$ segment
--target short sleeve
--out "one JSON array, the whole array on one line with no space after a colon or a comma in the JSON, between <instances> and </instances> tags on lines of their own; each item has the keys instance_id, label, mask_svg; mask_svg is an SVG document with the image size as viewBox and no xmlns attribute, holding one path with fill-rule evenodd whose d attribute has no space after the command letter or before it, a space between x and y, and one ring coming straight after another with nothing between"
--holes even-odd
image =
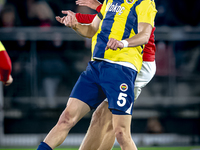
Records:
<instances>
[{"instance_id":1,"label":"short sleeve","mask_svg":"<svg viewBox=\"0 0 200 150\"><path fill-rule=\"evenodd\" d=\"M138 16L138 23L142 22L151 24L152 26L153 28L154 26L154 22L157 11L155 7L155 5L154 1L148 0L143 0L136 8L136 12Z\"/></svg>"}]
</instances>

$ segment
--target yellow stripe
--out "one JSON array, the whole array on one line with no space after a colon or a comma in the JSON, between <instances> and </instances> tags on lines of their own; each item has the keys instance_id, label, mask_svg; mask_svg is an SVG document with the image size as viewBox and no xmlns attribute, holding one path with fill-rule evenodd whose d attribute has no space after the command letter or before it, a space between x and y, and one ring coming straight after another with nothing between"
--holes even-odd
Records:
<instances>
[{"instance_id":1,"label":"yellow stripe","mask_svg":"<svg viewBox=\"0 0 200 150\"><path fill-rule=\"evenodd\" d=\"M100 11L103 16L104 16L106 7L106 0L104 0L103 4Z\"/></svg>"},{"instance_id":2,"label":"yellow stripe","mask_svg":"<svg viewBox=\"0 0 200 150\"><path fill-rule=\"evenodd\" d=\"M124 3L120 6L126 8L126 10L124 10L122 14L116 13L115 18L114 16L114 21L113 25L111 29L111 34L109 35L109 39L112 38L114 38L118 40L122 40L122 38L124 34L124 32L120 32L125 30L125 26L127 22L127 18L130 12L130 10L135 3L135 2L131 4L127 4L126 0L124 0Z\"/></svg>"},{"instance_id":3,"label":"yellow stripe","mask_svg":"<svg viewBox=\"0 0 200 150\"><path fill-rule=\"evenodd\" d=\"M114 18L114 22L112 27L111 30L111 34L109 35L109 39L112 38L114 38L118 40L121 40L123 36L124 32L120 32L122 31L126 30L125 29L126 20L118 19L122 17L117 13ZM123 18L127 18L129 11L125 11L123 14ZM121 7L125 6L125 4L122 4Z\"/></svg>"},{"instance_id":4,"label":"yellow stripe","mask_svg":"<svg viewBox=\"0 0 200 150\"><path fill-rule=\"evenodd\" d=\"M140 71L142 63L142 53L141 55L142 50L141 46L137 46L139 47L131 47L120 49L114 50L108 49L109 50L105 51L105 55L104 58L107 59L114 61L130 62L131 63L136 67L138 71ZM130 12L130 10L137 0L132 3L133 4L129 4L124 0L124 3L120 6L126 8L120 16L118 13L117 13L114 18L114 22L111 29L111 34L109 35L109 39L112 38L119 40L122 40L122 38L124 34L125 28L127 21L128 16ZM133 29L132 30L129 37L129 38L135 35L135 33Z\"/></svg>"},{"instance_id":5,"label":"yellow stripe","mask_svg":"<svg viewBox=\"0 0 200 150\"><path fill-rule=\"evenodd\" d=\"M0 40L0 51L5 51L5 48L1 42Z\"/></svg>"}]
</instances>

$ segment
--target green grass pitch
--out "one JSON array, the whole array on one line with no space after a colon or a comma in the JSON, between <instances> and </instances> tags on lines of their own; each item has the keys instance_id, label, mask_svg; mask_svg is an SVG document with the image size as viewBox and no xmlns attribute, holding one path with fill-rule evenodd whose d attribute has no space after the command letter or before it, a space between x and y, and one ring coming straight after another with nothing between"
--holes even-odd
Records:
<instances>
[{"instance_id":1,"label":"green grass pitch","mask_svg":"<svg viewBox=\"0 0 200 150\"><path fill-rule=\"evenodd\" d=\"M200 150L200 146L192 146L190 147L139 147L138 150ZM0 150L36 150L36 148L15 148L17 149L13 148L0 148ZM78 148L57 148L54 150L78 150ZM120 150L120 148L114 148L111 150Z\"/></svg>"}]
</instances>

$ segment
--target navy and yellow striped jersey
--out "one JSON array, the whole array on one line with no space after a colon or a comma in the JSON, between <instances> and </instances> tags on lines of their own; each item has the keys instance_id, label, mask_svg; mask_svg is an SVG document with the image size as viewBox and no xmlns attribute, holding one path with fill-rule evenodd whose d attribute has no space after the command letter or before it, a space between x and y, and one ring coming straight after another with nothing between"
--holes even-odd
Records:
<instances>
[{"instance_id":1,"label":"navy and yellow striped jersey","mask_svg":"<svg viewBox=\"0 0 200 150\"><path fill-rule=\"evenodd\" d=\"M1 42L0 40L0 51L5 51L5 48Z\"/></svg>"},{"instance_id":2,"label":"navy and yellow striped jersey","mask_svg":"<svg viewBox=\"0 0 200 150\"><path fill-rule=\"evenodd\" d=\"M119 41L133 36L138 33L138 23L142 22L152 24L150 25L154 26L154 19L157 11L155 7L155 4L153 0L105 0L102 7L100 12L98 15L100 19L102 19L99 25L99 29L93 37L92 40L92 53L93 59L97 58L106 59L116 62L128 62L134 65L139 72L142 64L142 56L143 46L129 47L121 49L113 50L109 49L105 51L106 45L110 38L118 39Z\"/></svg>"}]
</instances>

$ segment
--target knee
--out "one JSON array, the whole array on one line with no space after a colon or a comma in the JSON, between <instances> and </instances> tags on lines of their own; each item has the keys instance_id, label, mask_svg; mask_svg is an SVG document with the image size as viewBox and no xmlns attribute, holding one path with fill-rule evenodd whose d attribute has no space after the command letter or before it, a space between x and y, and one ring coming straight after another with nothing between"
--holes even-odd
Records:
<instances>
[{"instance_id":1,"label":"knee","mask_svg":"<svg viewBox=\"0 0 200 150\"><path fill-rule=\"evenodd\" d=\"M114 129L115 135L116 138L119 144L122 145L126 142L127 142L127 141L130 136L126 133L124 128L120 127L118 127Z\"/></svg>"},{"instance_id":2,"label":"knee","mask_svg":"<svg viewBox=\"0 0 200 150\"><path fill-rule=\"evenodd\" d=\"M64 129L70 129L76 124L76 120L74 116L70 114L70 112L66 110L64 110L61 115L58 121L57 126L59 126L59 128Z\"/></svg>"}]
</instances>

